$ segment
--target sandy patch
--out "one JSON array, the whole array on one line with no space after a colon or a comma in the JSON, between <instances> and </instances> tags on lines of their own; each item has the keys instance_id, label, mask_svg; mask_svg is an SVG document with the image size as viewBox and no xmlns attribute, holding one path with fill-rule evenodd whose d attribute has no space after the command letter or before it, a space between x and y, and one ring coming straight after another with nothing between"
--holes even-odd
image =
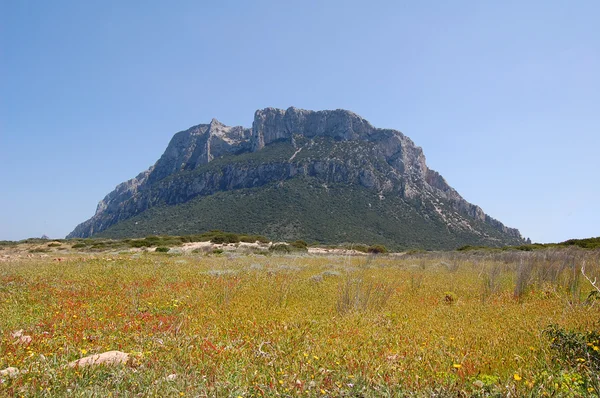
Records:
<instances>
[{"instance_id":1,"label":"sandy patch","mask_svg":"<svg viewBox=\"0 0 600 398\"><path fill-rule=\"evenodd\" d=\"M336 255L359 256L365 256L369 254L355 250L341 249L333 248L329 248L309 247L308 252L309 254L326 255Z\"/></svg>"}]
</instances>

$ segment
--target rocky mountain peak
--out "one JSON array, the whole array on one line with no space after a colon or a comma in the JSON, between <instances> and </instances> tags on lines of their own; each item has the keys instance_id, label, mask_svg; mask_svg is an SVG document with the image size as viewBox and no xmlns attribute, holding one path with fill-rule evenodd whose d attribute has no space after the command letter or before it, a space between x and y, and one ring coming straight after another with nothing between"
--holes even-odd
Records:
<instances>
[{"instance_id":1,"label":"rocky mountain peak","mask_svg":"<svg viewBox=\"0 0 600 398\"><path fill-rule=\"evenodd\" d=\"M265 187L308 184L303 189L323 189L324 201L311 205L313 209L327 207L328 187L334 185L353 203L356 192L375 196L367 206L379 203L384 209L379 221L372 226L372 234L390 242L410 241L396 230L416 223L431 230L441 240L431 247L449 247L455 242L498 244L503 242L520 243L522 239L518 231L507 227L484 213L482 209L466 201L435 171L428 168L422 149L397 130L376 128L357 114L343 109L314 111L291 107L287 109L268 108L256 110L251 128L227 126L216 119L175 134L160 159L151 168L132 179L119 185L100 202L93 217L76 228L68 237L87 237L100 232L158 206L178 206L217 194L236 195L247 188L264 192ZM195 215L189 219L208 227L210 217ZM285 222L286 212L264 222L274 225ZM305 220L291 220L300 225L316 218L308 213ZM248 232L269 234L265 231L248 228ZM227 229L226 225L213 225L209 228ZM387 232L382 232L378 226L388 224ZM301 193L297 192L285 200L292 200ZM389 216L398 221L397 226L389 221ZM276 226L287 231L290 225ZM414 235L411 242L418 242L420 238ZM314 226L308 225L301 227L310 230ZM326 214L335 214L335 207ZM303 235L288 235L299 239Z\"/></svg>"},{"instance_id":2,"label":"rocky mountain peak","mask_svg":"<svg viewBox=\"0 0 600 398\"><path fill-rule=\"evenodd\" d=\"M335 110L313 111L291 107L286 110L274 108L267 108L256 111L252 128L253 143L252 150L259 150L270 143L282 139L291 138L293 134L300 134L308 137L325 136L344 141L368 138L373 133L374 129L370 123L353 112L340 109Z\"/></svg>"},{"instance_id":3,"label":"rocky mountain peak","mask_svg":"<svg viewBox=\"0 0 600 398\"><path fill-rule=\"evenodd\" d=\"M210 127L214 127L225 126L225 125L215 118L212 118L210 123L209 124Z\"/></svg>"}]
</instances>

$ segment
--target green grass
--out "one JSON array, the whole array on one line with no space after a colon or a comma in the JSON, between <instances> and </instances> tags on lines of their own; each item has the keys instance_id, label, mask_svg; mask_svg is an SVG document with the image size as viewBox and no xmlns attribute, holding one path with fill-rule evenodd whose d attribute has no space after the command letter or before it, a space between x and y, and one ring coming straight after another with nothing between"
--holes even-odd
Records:
<instances>
[{"instance_id":1,"label":"green grass","mask_svg":"<svg viewBox=\"0 0 600 398\"><path fill-rule=\"evenodd\" d=\"M65 256L59 267L52 257L16 257L0 266L0 369L12 366L28 371L0 383L0 395L13 396L168 396L400 396L404 395L531 396L582 396L597 394L600 384L597 374L587 373L587 362L562 362L546 331L551 324L577 334L599 329L600 302L585 300L593 287L579 275L579 265L585 261L587 274L600 277L599 251L560 250L543 252L455 253L418 253L406 256L362 256L358 257L291 255L278 256L202 255L78 253ZM118 349L134 355L133 365L72 370L65 364L82 356ZM21 329L33 339L29 345L16 344L10 332Z\"/></svg>"}]
</instances>

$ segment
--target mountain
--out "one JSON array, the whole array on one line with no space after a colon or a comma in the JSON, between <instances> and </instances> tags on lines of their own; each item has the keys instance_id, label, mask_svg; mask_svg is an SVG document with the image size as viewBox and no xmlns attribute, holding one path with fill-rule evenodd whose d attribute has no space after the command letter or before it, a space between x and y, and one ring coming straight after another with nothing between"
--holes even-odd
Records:
<instances>
[{"instance_id":1,"label":"mountain","mask_svg":"<svg viewBox=\"0 0 600 398\"><path fill-rule=\"evenodd\" d=\"M271 108L256 111L252 128L226 126L214 118L209 124L201 124L175 134L164 153L154 166L118 186L99 203L95 215L75 228L66 238L99 236L108 237L133 237L154 234L191 234L213 229L265 235L274 239L298 239L329 244L345 242L382 243L397 249L415 247L433 249L454 248L466 244L495 246L524 243L519 231L508 227L484 213L481 208L466 201L436 172L427 167L422 149L399 131L374 127L367 121L354 113L344 110L309 111L291 107L286 110Z\"/></svg>"}]
</instances>

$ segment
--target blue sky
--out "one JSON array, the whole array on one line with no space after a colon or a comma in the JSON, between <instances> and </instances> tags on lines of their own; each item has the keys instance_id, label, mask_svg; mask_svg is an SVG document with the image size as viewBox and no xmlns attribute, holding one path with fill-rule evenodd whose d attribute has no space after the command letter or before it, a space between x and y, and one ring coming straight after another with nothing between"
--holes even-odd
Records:
<instances>
[{"instance_id":1,"label":"blue sky","mask_svg":"<svg viewBox=\"0 0 600 398\"><path fill-rule=\"evenodd\" d=\"M598 1L419 1L250 1L7 1L0 2L0 159L3 172L0 196L0 239L14 240L34 236L62 237L94 213L97 202L119 184L149 167L159 158L174 133L215 117L225 124L251 126L254 110L267 107L352 110L379 127L399 129L424 149L430 167L440 172L466 199L534 241L547 242L600 235L600 34Z\"/></svg>"}]
</instances>

